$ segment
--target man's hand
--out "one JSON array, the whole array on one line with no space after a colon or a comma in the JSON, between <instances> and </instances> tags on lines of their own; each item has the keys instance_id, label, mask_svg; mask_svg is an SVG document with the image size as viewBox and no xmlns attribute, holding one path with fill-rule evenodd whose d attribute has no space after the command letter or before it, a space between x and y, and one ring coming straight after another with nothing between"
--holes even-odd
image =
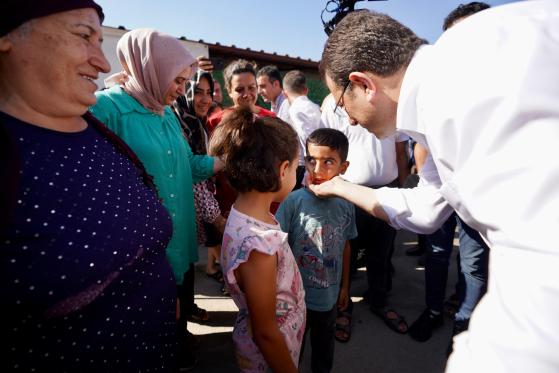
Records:
<instances>
[{"instance_id":1,"label":"man's hand","mask_svg":"<svg viewBox=\"0 0 559 373\"><path fill-rule=\"evenodd\" d=\"M307 180L307 184L310 190L316 195L323 198L336 196L340 195L338 193L340 186L347 182L340 176L337 176L321 184L312 184Z\"/></svg>"}]
</instances>

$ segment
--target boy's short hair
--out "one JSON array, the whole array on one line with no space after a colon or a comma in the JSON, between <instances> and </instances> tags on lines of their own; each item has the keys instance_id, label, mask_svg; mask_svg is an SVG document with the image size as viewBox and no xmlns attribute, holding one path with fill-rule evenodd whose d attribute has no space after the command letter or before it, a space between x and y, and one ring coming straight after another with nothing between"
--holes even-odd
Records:
<instances>
[{"instance_id":1,"label":"boy's short hair","mask_svg":"<svg viewBox=\"0 0 559 373\"><path fill-rule=\"evenodd\" d=\"M301 71L297 70L292 70L285 75L283 79L283 85L285 90L291 92L299 94L304 94L307 87L306 84L306 77Z\"/></svg>"},{"instance_id":2,"label":"boy's short hair","mask_svg":"<svg viewBox=\"0 0 559 373\"><path fill-rule=\"evenodd\" d=\"M349 143L347 138L345 134L337 129L327 128L319 128L310 134L306 141L306 151L308 154L308 145L311 144L319 146L326 146L333 150L337 151L339 155L342 162L346 161L348 153Z\"/></svg>"}]
</instances>

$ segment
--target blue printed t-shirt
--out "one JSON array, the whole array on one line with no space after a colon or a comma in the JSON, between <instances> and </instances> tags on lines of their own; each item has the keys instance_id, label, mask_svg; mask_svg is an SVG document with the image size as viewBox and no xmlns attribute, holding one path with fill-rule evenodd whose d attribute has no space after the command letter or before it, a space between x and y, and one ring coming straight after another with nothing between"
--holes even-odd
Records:
<instances>
[{"instance_id":1,"label":"blue printed t-shirt","mask_svg":"<svg viewBox=\"0 0 559 373\"><path fill-rule=\"evenodd\" d=\"M306 294L305 299L308 309L316 311L328 311L336 304L340 288L343 263L343 252L346 241L355 238L357 234L354 208L352 204L340 198L321 199L317 197L305 187L291 193L281 204L277 212L276 217L283 231L288 233L288 241L300 270Z\"/></svg>"}]
</instances>

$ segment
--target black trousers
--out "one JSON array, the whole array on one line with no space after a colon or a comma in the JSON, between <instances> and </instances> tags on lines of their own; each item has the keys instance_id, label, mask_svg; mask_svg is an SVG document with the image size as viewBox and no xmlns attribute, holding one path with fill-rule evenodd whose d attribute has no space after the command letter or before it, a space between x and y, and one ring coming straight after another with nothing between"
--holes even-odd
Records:
<instances>
[{"instance_id":1,"label":"black trousers","mask_svg":"<svg viewBox=\"0 0 559 373\"><path fill-rule=\"evenodd\" d=\"M319 311L307 310L307 317L305 333L303 340L301 354L301 360L303 355L305 343L308 334L310 334L311 354L311 367L313 373L327 373L331 371L333 366L333 362L335 341L335 325L337 313L337 308L335 304L332 309L328 311Z\"/></svg>"},{"instance_id":2,"label":"black trousers","mask_svg":"<svg viewBox=\"0 0 559 373\"><path fill-rule=\"evenodd\" d=\"M363 249L365 253L365 263L367 271L368 293L371 306L376 307L382 307L386 305L386 299L392 287L391 261L394 248L394 242L397 231L385 222L372 216L360 208L355 205L356 223L358 237L350 241L352 252L356 253Z\"/></svg>"},{"instance_id":3,"label":"black trousers","mask_svg":"<svg viewBox=\"0 0 559 373\"><path fill-rule=\"evenodd\" d=\"M191 263L187 272L184 273L183 283L177 286L177 295L180 302L180 316L177 325L178 326L179 338L186 334L187 321L188 315L192 314L195 309L194 296L194 277L195 271L194 264Z\"/></svg>"}]
</instances>

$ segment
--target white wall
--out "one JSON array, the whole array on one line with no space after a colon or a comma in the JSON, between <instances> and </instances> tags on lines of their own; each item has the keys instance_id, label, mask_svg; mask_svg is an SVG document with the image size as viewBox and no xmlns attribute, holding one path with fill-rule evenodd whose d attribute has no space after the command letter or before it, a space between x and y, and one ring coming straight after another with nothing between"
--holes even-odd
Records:
<instances>
[{"instance_id":1,"label":"white wall","mask_svg":"<svg viewBox=\"0 0 559 373\"><path fill-rule=\"evenodd\" d=\"M127 32L127 30L121 30L121 29L103 26L103 35L104 39L102 47L103 51L111 66L111 72L107 74L102 73L96 81L96 83L100 89L104 87L104 83L103 82L106 77L113 74L113 73L121 71L120 64L116 55L116 49L117 43L121 36ZM196 57L201 55L209 58L208 46L204 44L190 41L185 41L181 40L181 42L192 55Z\"/></svg>"}]
</instances>

